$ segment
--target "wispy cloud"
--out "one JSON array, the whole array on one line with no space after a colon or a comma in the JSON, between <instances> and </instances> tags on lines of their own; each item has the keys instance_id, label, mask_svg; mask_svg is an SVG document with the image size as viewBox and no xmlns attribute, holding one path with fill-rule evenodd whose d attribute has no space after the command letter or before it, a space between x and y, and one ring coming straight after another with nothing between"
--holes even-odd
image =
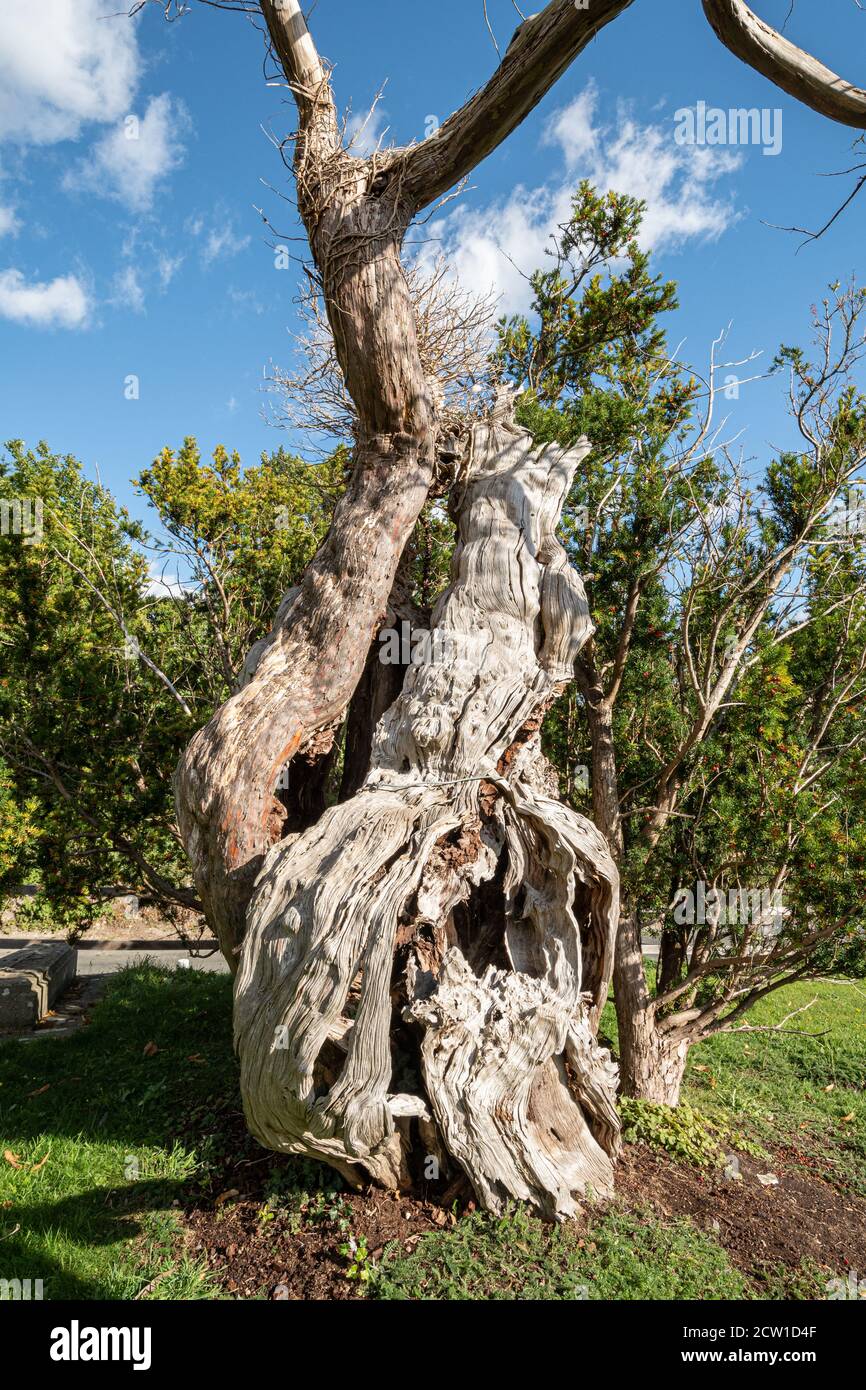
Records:
<instances>
[{"instance_id":1,"label":"wispy cloud","mask_svg":"<svg viewBox=\"0 0 866 1390\"><path fill-rule=\"evenodd\" d=\"M20 227L20 223L12 206L0 204L0 236L16 234Z\"/></svg>"},{"instance_id":2,"label":"wispy cloud","mask_svg":"<svg viewBox=\"0 0 866 1390\"><path fill-rule=\"evenodd\" d=\"M197 253L203 265L208 266L218 260L228 259L246 249L251 241L251 235L237 232L234 215L221 205L217 205L209 216L199 213L187 218L184 227L187 234L198 241L200 248Z\"/></svg>"},{"instance_id":3,"label":"wispy cloud","mask_svg":"<svg viewBox=\"0 0 866 1390\"><path fill-rule=\"evenodd\" d=\"M238 235L230 219L223 222L221 226L215 228L211 228L206 237L202 253L202 258L205 265L209 265L220 259L227 259L246 249L251 240L251 235Z\"/></svg>"},{"instance_id":4,"label":"wispy cloud","mask_svg":"<svg viewBox=\"0 0 866 1390\"><path fill-rule=\"evenodd\" d=\"M183 255L172 256L164 252L157 257L157 270L161 289L166 289L178 271L183 262Z\"/></svg>"},{"instance_id":5,"label":"wispy cloud","mask_svg":"<svg viewBox=\"0 0 866 1390\"><path fill-rule=\"evenodd\" d=\"M129 114L96 142L88 154L71 168L64 177L64 188L73 191L84 191L114 199L133 211L146 212L152 207L159 186L171 172L181 164L184 156L184 137L191 124L184 105L167 92L149 100L144 116Z\"/></svg>"},{"instance_id":6,"label":"wispy cloud","mask_svg":"<svg viewBox=\"0 0 866 1390\"><path fill-rule=\"evenodd\" d=\"M145 294L134 266L128 265L118 272L114 279L110 301L113 306L127 308L139 313L144 311L145 303Z\"/></svg>"}]
</instances>

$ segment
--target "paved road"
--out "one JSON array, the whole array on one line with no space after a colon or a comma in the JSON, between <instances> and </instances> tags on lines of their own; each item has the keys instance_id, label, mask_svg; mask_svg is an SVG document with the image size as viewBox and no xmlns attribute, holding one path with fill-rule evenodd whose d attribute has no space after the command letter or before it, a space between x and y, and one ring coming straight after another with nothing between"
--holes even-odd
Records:
<instances>
[{"instance_id":1,"label":"paved road","mask_svg":"<svg viewBox=\"0 0 866 1390\"><path fill-rule=\"evenodd\" d=\"M147 959L156 964L170 969L185 968L212 973L228 973L228 967L220 952L205 956L191 956L186 951L174 949L159 949L158 943L153 949L147 948L130 950L122 949L83 949L78 952L78 977L104 976Z\"/></svg>"},{"instance_id":2,"label":"paved road","mask_svg":"<svg viewBox=\"0 0 866 1390\"><path fill-rule=\"evenodd\" d=\"M188 950L157 941L152 944L140 941L132 949L107 942L79 947L76 978L55 1002L51 1012L36 1029L26 1029L10 1036L26 1043L48 1036L68 1037L78 1031L98 1001L111 975L126 967L148 960L171 970L186 969L209 973L228 973L228 967L218 950L193 956ZM0 969L6 954L25 943L19 942L13 945L7 937L0 949Z\"/></svg>"},{"instance_id":3,"label":"paved road","mask_svg":"<svg viewBox=\"0 0 866 1390\"><path fill-rule=\"evenodd\" d=\"M228 968L220 952L213 946L203 946L192 956L189 949L180 943L164 940L125 942L121 940L89 940L85 938L78 946L77 976L85 978L112 974L125 967L147 958L166 968L186 968L227 974ZM40 937L0 937L0 966L6 952L26 947L30 941L40 940L59 941L64 938L55 935Z\"/></svg>"},{"instance_id":4,"label":"paved road","mask_svg":"<svg viewBox=\"0 0 866 1390\"><path fill-rule=\"evenodd\" d=\"M215 950L199 955L191 955L187 949L167 948L157 941L151 946L142 944L131 949L124 946L83 946L79 948L77 974L79 978L104 977L146 959L168 969L190 969L211 973L228 973L228 967L220 952ZM654 960L658 958L659 947L657 942L643 942L643 955ZM0 965L5 951L12 947L2 946L0 950Z\"/></svg>"}]
</instances>

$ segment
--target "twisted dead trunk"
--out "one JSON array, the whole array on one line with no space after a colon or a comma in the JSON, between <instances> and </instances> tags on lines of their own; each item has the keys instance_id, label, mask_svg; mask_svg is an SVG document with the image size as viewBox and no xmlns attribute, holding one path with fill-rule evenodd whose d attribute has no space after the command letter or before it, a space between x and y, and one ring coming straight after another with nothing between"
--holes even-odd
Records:
<instances>
[{"instance_id":1,"label":"twisted dead trunk","mask_svg":"<svg viewBox=\"0 0 866 1390\"><path fill-rule=\"evenodd\" d=\"M617 870L596 828L554 799L537 742L540 723L591 630L583 587L554 535L574 469L586 448L533 450L529 434L500 419L473 432L451 585L434 612L430 661L410 669L402 693L377 726L371 771L356 796L326 813L315 827L274 847L266 857L253 894L236 988L235 1030L246 1113L251 1129L268 1147L322 1158L345 1173L363 1171L388 1187L405 1184L425 1146L456 1159L487 1209L498 1210L509 1196L528 1200L552 1218L570 1215L580 1193L609 1193L618 1138L614 1066L594 1038L610 976L618 894Z\"/></svg>"},{"instance_id":2,"label":"twisted dead trunk","mask_svg":"<svg viewBox=\"0 0 866 1390\"><path fill-rule=\"evenodd\" d=\"M410 292L400 257L405 234L417 214L457 184L523 120L573 59L631 0L596 0L590 12L566 0L555 0L518 35L492 79L422 145L382 151L362 160L345 148L327 67L317 52L299 0L259 0L274 55L282 68L300 116L293 167L298 201L346 388L356 407L358 424L351 483L336 510L331 531L297 589L286 595L273 630L249 665L244 686L193 739L178 767L175 788L179 827L206 915L234 971L253 884L267 850L285 833L285 808L273 793L281 772L297 756L312 764L327 754L363 673L373 637L384 616L398 564L433 480L437 445L436 390L423 371Z\"/></svg>"}]
</instances>

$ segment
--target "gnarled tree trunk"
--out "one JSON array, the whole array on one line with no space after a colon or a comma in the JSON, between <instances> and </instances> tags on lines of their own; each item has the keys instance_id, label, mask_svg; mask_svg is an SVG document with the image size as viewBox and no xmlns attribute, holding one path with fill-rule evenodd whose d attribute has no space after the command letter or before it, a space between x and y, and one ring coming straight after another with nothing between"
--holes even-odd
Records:
<instances>
[{"instance_id":1,"label":"gnarled tree trunk","mask_svg":"<svg viewBox=\"0 0 866 1390\"><path fill-rule=\"evenodd\" d=\"M303 834L285 839L266 856L253 896L236 988L235 1022L246 1114L252 1131L269 1147L321 1157L343 1171L357 1167L388 1186L405 1183L425 1144L440 1143L468 1174L484 1207L497 1211L509 1196L527 1199L553 1219L571 1214L579 1194L610 1192L617 1137L614 1067L594 1036L610 979L619 877L604 842L592 824L559 803L548 786L537 736L543 714L572 672L575 656L591 629L583 588L554 534L576 463L586 448L533 450L530 435L501 419L473 430L450 588L436 608L429 662L410 668L403 691L377 726L371 770L359 792Z\"/></svg>"}]
</instances>

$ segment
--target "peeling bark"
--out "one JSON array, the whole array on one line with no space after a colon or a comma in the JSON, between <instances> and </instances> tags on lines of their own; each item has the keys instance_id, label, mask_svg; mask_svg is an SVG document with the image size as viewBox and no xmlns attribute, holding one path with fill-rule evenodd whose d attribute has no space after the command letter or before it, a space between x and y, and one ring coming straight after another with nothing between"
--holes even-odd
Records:
<instances>
[{"instance_id":1,"label":"peeling bark","mask_svg":"<svg viewBox=\"0 0 866 1390\"><path fill-rule=\"evenodd\" d=\"M207 917L233 970L236 966L252 884L265 852L282 835L285 812L273 793L284 765L319 742L322 730L338 726L360 677L373 636L382 620L402 548L425 499L432 475L432 461L423 460L410 444L402 454L385 441L361 452L352 485L338 506L329 538L317 555L261 655L253 675L192 740L176 774L176 798L180 828Z\"/></svg>"},{"instance_id":2,"label":"peeling bark","mask_svg":"<svg viewBox=\"0 0 866 1390\"><path fill-rule=\"evenodd\" d=\"M376 729L371 770L356 797L327 811L317 825L269 851L255 886L236 987L235 1030L246 1113L251 1129L268 1147L320 1157L345 1172L361 1170L392 1188L410 1180L413 1119L436 1124L444 1149L464 1168L485 1208L498 1211L509 1195L529 1201L551 1218L571 1214L580 1193L609 1193L618 1138L614 1066L594 1037L610 974L618 895L617 870L598 831L548 793L538 743L539 726L592 629L583 588L554 535L561 507L585 443L571 450L533 449L530 436L501 417L473 432L451 584L432 617L446 658L410 668L402 691ZM409 1024L418 1040L415 1060L391 1053L392 1032Z\"/></svg>"},{"instance_id":3,"label":"peeling bark","mask_svg":"<svg viewBox=\"0 0 866 1390\"><path fill-rule=\"evenodd\" d=\"M432 389L422 373L408 288L400 260L400 247L410 215L392 199L368 196L375 177L375 161L358 161L337 146L328 122L323 133L314 125L298 143L297 167L299 202L322 279L341 367L359 411L360 422L351 481L336 509L331 529L298 588L285 597L273 632L260 647L245 684L192 740L177 771L176 797L180 827L208 918L233 969L244 929L251 888L263 856L283 831L283 813L273 791L282 768L340 722L360 680L374 634L383 620L400 558L429 490L435 466L435 426Z\"/></svg>"}]
</instances>

